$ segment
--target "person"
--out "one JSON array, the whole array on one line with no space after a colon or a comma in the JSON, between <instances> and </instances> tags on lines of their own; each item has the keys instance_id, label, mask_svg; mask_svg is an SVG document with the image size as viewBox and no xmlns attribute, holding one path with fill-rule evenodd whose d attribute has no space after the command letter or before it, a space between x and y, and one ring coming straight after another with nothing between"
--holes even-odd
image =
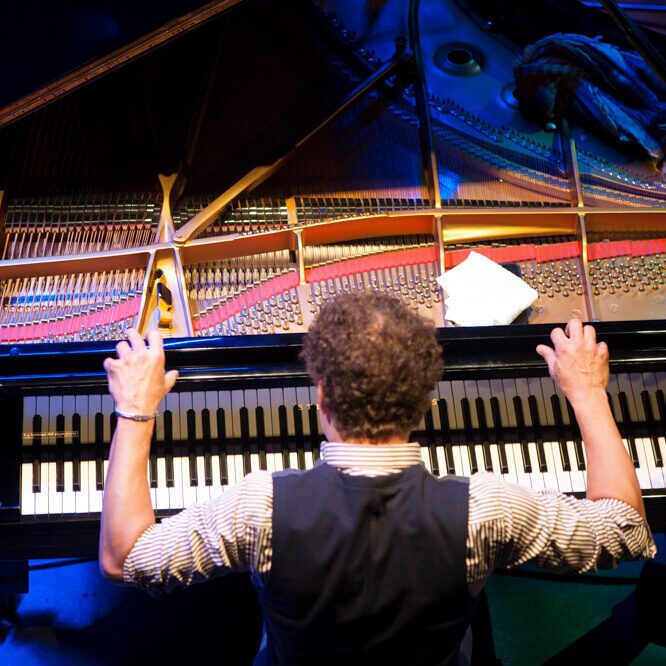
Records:
<instances>
[{"instance_id":1,"label":"person","mask_svg":"<svg viewBox=\"0 0 666 666\"><path fill-rule=\"evenodd\" d=\"M492 570L529 562L554 571L582 572L616 565L619 561L652 557L655 551L635 473L612 417L605 390L609 378L607 345L596 342L594 328L575 319L551 332L552 347L540 344L536 351L546 360L550 373L572 404L584 441L587 458L587 499L578 499L550 490L538 492L508 483L486 471L468 478L431 476L422 465L419 443L408 443L409 432L419 424L442 372L441 350L431 325L393 297L376 292L345 293L325 304L304 339L303 360L319 395L321 424L327 439L321 446L322 461L308 471L252 472L217 498L155 523L146 474L154 414L162 398L175 384L177 372L165 372L160 334L150 332L147 345L135 330L117 345L117 358L104 361L119 417L111 449L103 503L99 561L104 576L158 593L230 572L250 571L264 616L264 635L256 664L454 664L475 604Z\"/></svg>"}]
</instances>

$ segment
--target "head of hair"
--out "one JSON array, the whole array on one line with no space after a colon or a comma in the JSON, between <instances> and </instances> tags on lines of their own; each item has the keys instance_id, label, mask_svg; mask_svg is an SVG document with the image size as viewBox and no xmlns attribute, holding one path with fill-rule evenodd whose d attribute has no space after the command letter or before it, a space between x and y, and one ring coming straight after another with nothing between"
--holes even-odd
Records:
<instances>
[{"instance_id":1,"label":"head of hair","mask_svg":"<svg viewBox=\"0 0 666 666\"><path fill-rule=\"evenodd\" d=\"M318 316L305 336L302 358L314 383L321 385L323 396L322 405L336 429L345 440L379 442L407 433L416 427L428 407L432 392L443 371L441 348L436 340L434 324L420 316L396 298L380 292L360 291L340 295L324 304Z\"/></svg>"}]
</instances>

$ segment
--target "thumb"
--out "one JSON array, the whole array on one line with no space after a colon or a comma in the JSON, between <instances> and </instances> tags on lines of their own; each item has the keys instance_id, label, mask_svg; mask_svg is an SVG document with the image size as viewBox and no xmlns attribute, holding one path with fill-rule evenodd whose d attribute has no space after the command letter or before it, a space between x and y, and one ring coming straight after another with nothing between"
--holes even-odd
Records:
<instances>
[{"instance_id":1,"label":"thumb","mask_svg":"<svg viewBox=\"0 0 666 666\"><path fill-rule=\"evenodd\" d=\"M167 392L171 390L175 384L178 376L178 370L171 370L166 373L164 381L165 383L165 387L167 388Z\"/></svg>"},{"instance_id":2,"label":"thumb","mask_svg":"<svg viewBox=\"0 0 666 666\"><path fill-rule=\"evenodd\" d=\"M542 356L550 368L555 359L555 351L550 347L546 345L541 344L536 347L536 352L541 356Z\"/></svg>"}]
</instances>

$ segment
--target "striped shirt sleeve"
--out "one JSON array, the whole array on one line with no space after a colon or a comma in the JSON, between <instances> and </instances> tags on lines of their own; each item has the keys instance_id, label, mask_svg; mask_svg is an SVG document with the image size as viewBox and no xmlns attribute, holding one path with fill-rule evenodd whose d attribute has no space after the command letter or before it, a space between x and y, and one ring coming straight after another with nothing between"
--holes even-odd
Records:
<instances>
[{"instance_id":1,"label":"striped shirt sleeve","mask_svg":"<svg viewBox=\"0 0 666 666\"><path fill-rule=\"evenodd\" d=\"M185 586L230 572L252 571L256 575L269 568L272 555L272 478L269 471L250 473L238 484L227 488L223 494L210 502L194 505L177 514L151 526L140 536L124 562L123 581L144 588L155 596L170 591L176 587Z\"/></svg>"},{"instance_id":2,"label":"striped shirt sleeve","mask_svg":"<svg viewBox=\"0 0 666 666\"><path fill-rule=\"evenodd\" d=\"M479 473L470 478L469 520L467 546L467 582L473 596L479 593L495 567L513 567L527 562L551 571L578 573L614 567L621 561L654 557L656 548L647 522L629 505L617 499L581 500L552 490L536 491L510 484L489 473Z\"/></svg>"}]
</instances>

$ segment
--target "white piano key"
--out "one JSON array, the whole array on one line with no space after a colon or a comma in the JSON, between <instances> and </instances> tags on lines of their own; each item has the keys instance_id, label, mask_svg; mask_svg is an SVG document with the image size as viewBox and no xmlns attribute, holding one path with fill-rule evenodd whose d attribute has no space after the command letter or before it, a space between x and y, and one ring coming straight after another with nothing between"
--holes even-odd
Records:
<instances>
[{"instance_id":1,"label":"white piano key","mask_svg":"<svg viewBox=\"0 0 666 666\"><path fill-rule=\"evenodd\" d=\"M310 392L310 387L296 387L296 395L297 403L301 409L302 415L303 433L305 437L310 435L309 419L308 410L311 403Z\"/></svg>"},{"instance_id":2,"label":"white piano key","mask_svg":"<svg viewBox=\"0 0 666 666\"><path fill-rule=\"evenodd\" d=\"M470 476L469 459L466 452L463 453L460 446L452 446L452 453L454 461L455 475L458 476Z\"/></svg>"},{"instance_id":3,"label":"white piano key","mask_svg":"<svg viewBox=\"0 0 666 666\"><path fill-rule=\"evenodd\" d=\"M23 463L21 467L21 498L20 509L21 515L35 515L35 495L33 492L33 484L32 463Z\"/></svg>"},{"instance_id":4,"label":"white piano key","mask_svg":"<svg viewBox=\"0 0 666 666\"><path fill-rule=\"evenodd\" d=\"M157 510L157 502L156 497L157 489L150 485L150 470L148 465L146 472L146 478L149 485L149 491L151 503L153 510Z\"/></svg>"},{"instance_id":5,"label":"white piano key","mask_svg":"<svg viewBox=\"0 0 666 666\"><path fill-rule=\"evenodd\" d=\"M35 515L46 515L49 511L49 464L43 461L40 465L40 473L41 479L39 492L35 493Z\"/></svg>"},{"instance_id":6,"label":"white piano key","mask_svg":"<svg viewBox=\"0 0 666 666\"><path fill-rule=\"evenodd\" d=\"M75 502L73 486L73 462L69 461L64 461L64 492L60 493L62 496L62 512L66 514L71 514L75 513Z\"/></svg>"},{"instance_id":7,"label":"white piano key","mask_svg":"<svg viewBox=\"0 0 666 666\"><path fill-rule=\"evenodd\" d=\"M185 438L181 436L180 405L179 394L171 392L167 394L165 398L166 402L166 409L171 412L172 434L173 440L175 441Z\"/></svg>"},{"instance_id":8,"label":"white piano key","mask_svg":"<svg viewBox=\"0 0 666 666\"><path fill-rule=\"evenodd\" d=\"M272 431L274 436L279 436L280 432L279 425L279 408L283 403L283 396L281 388L270 388L270 403L271 407L270 412L270 416L272 423ZM267 413L265 417L269 417Z\"/></svg>"},{"instance_id":9,"label":"white piano key","mask_svg":"<svg viewBox=\"0 0 666 666\"><path fill-rule=\"evenodd\" d=\"M209 411L210 417L209 421L210 423L211 439L216 442L218 435L217 422L218 396L218 391L205 391L205 406Z\"/></svg>"},{"instance_id":10,"label":"white piano key","mask_svg":"<svg viewBox=\"0 0 666 666\"><path fill-rule=\"evenodd\" d=\"M296 395L296 389L293 387L283 387L283 403L286 407L288 430L289 435L293 437L295 433L294 418L293 409L298 403Z\"/></svg>"},{"instance_id":11,"label":"white piano key","mask_svg":"<svg viewBox=\"0 0 666 666\"><path fill-rule=\"evenodd\" d=\"M209 489L211 501L222 494L223 490L220 477L219 460L219 455L211 455L212 477L212 484Z\"/></svg>"},{"instance_id":12,"label":"white piano key","mask_svg":"<svg viewBox=\"0 0 666 666\"><path fill-rule=\"evenodd\" d=\"M80 467L80 491L74 491L75 514L80 515L86 514L90 512L89 504L89 498L90 490L89 485L88 462L82 459ZM82 413L82 424L86 420Z\"/></svg>"},{"instance_id":13,"label":"white piano key","mask_svg":"<svg viewBox=\"0 0 666 666\"><path fill-rule=\"evenodd\" d=\"M168 489L169 493L169 509L181 509L185 508L183 488L184 483L182 467L182 456L173 456L173 474L174 486Z\"/></svg>"},{"instance_id":14,"label":"white piano key","mask_svg":"<svg viewBox=\"0 0 666 666\"><path fill-rule=\"evenodd\" d=\"M444 400L446 403L446 410L448 417L450 429L454 430L458 427L453 403L454 403L451 382L441 381L437 384L439 398Z\"/></svg>"},{"instance_id":15,"label":"white piano key","mask_svg":"<svg viewBox=\"0 0 666 666\"><path fill-rule=\"evenodd\" d=\"M311 469L314 465L314 456L312 450L307 449L309 450L306 450L304 455L305 461L305 465L306 469Z\"/></svg>"},{"instance_id":16,"label":"white piano key","mask_svg":"<svg viewBox=\"0 0 666 666\"><path fill-rule=\"evenodd\" d=\"M48 462L48 509L49 515L58 515L62 514L62 493L56 490L56 462Z\"/></svg>"},{"instance_id":17,"label":"white piano key","mask_svg":"<svg viewBox=\"0 0 666 666\"><path fill-rule=\"evenodd\" d=\"M243 479L245 475L244 471L243 462L242 450L240 445L235 445L232 447L233 455L229 457L233 460L235 471L235 482L236 484L240 483Z\"/></svg>"},{"instance_id":18,"label":"white piano key","mask_svg":"<svg viewBox=\"0 0 666 666\"><path fill-rule=\"evenodd\" d=\"M570 472L572 488L573 492L585 492L586 488L586 474L578 468L577 460L575 450L574 442L568 439L567 444L568 453L571 464L571 472Z\"/></svg>"},{"instance_id":19,"label":"white piano key","mask_svg":"<svg viewBox=\"0 0 666 666\"><path fill-rule=\"evenodd\" d=\"M273 420L271 412L271 406L270 389L257 389L257 405L263 407L264 419L264 428L266 438L274 436L273 425Z\"/></svg>"},{"instance_id":20,"label":"white piano key","mask_svg":"<svg viewBox=\"0 0 666 666\"><path fill-rule=\"evenodd\" d=\"M164 413L168 407L167 406L166 398L163 398L158 407L158 414L155 421L155 438L157 442L164 442Z\"/></svg>"},{"instance_id":21,"label":"white piano key","mask_svg":"<svg viewBox=\"0 0 666 666\"><path fill-rule=\"evenodd\" d=\"M205 397L205 393L202 391L196 391L192 393L192 408L195 413L195 436L197 441L202 441L203 437L202 420L202 414L203 410L206 406Z\"/></svg>"},{"instance_id":22,"label":"white piano key","mask_svg":"<svg viewBox=\"0 0 666 666\"><path fill-rule=\"evenodd\" d=\"M536 398L537 411L539 416L539 420L542 426L550 424L548 417L547 409L545 403L545 397L542 390L542 386L540 378L536 377L530 377L527 381L529 394Z\"/></svg>"},{"instance_id":23,"label":"white piano key","mask_svg":"<svg viewBox=\"0 0 666 666\"><path fill-rule=\"evenodd\" d=\"M195 491L195 501L198 503L211 500L210 486L206 485L205 480L205 471L204 456L201 455L196 458L198 481L198 485Z\"/></svg>"},{"instance_id":24,"label":"white piano key","mask_svg":"<svg viewBox=\"0 0 666 666\"><path fill-rule=\"evenodd\" d=\"M432 473L432 468L429 454L427 446L420 446L421 459L425 468L428 472Z\"/></svg>"},{"instance_id":25,"label":"white piano key","mask_svg":"<svg viewBox=\"0 0 666 666\"><path fill-rule=\"evenodd\" d=\"M524 469L520 444L511 442L504 445L507 451L507 458L509 455L509 450L513 458L517 484L523 487L532 488L532 484L530 474L526 473Z\"/></svg>"},{"instance_id":26,"label":"white piano key","mask_svg":"<svg viewBox=\"0 0 666 666\"><path fill-rule=\"evenodd\" d=\"M560 490L560 486L557 471L554 455L554 446L558 446L556 442L548 441L544 441L543 445L545 456L547 471L543 472L543 481L546 489L551 489Z\"/></svg>"},{"instance_id":27,"label":"white piano key","mask_svg":"<svg viewBox=\"0 0 666 666\"><path fill-rule=\"evenodd\" d=\"M544 475L547 487L559 490L561 492L571 492L571 477L569 472L565 472L563 468L561 458L559 454L559 442L544 442L544 448L548 467L550 471Z\"/></svg>"},{"instance_id":28,"label":"white piano key","mask_svg":"<svg viewBox=\"0 0 666 666\"><path fill-rule=\"evenodd\" d=\"M530 475L533 490L544 490L546 486L543 473L539 471L539 468L537 452L537 447L535 442L528 442L528 447L530 455L530 459L532 464L532 471Z\"/></svg>"},{"instance_id":29,"label":"white piano key","mask_svg":"<svg viewBox=\"0 0 666 666\"><path fill-rule=\"evenodd\" d=\"M23 400L23 419L22 434L33 433L33 419L37 412L36 409L36 397L32 396L26 396ZM25 436L22 440L22 445L25 447L31 447L33 443L33 439Z\"/></svg>"},{"instance_id":30,"label":"white piano key","mask_svg":"<svg viewBox=\"0 0 666 666\"><path fill-rule=\"evenodd\" d=\"M102 411L104 415L104 442L108 443L111 441L110 416L115 411L115 404L111 395L107 394L102 396Z\"/></svg>"},{"instance_id":31,"label":"white piano key","mask_svg":"<svg viewBox=\"0 0 666 666\"><path fill-rule=\"evenodd\" d=\"M218 406L224 410L224 417L226 433L227 438L233 438L235 435L232 420L232 410L231 391L218 391Z\"/></svg>"},{"instance_id":32,"label":"white piano key","mask_svg":"<svg viewBox=\"0 0 666 666\"><path fill-rule=\"evenodd\" d=\"M253 389L246 389L244 392L244 405L248 410L249 437L253 439L257 437L256 416L256 409L258 405L258 398L257 391ZM254 464L253 469L254 471Z\"/></svg>"},{"instance_id":33,"label":"white piano key","mask_svg":"<svg viewBox=\"0 0 666 666\"><path fill-rule=\"evenodd\" d=\"M80 418L80 440L81 444L87 444L91 442L89 431L89 420L87 416L89 408L88 405L88 395L77 395L75 398L75 412L79 414Z\"/></svg>"},{"instance_id":34,"label":"white piano key","mask_svg":"<svg viewBox=\"0 0 666 666\"><path fill-rule=\"evenodd\" d=\"M240 419L240 410L244 405L244 390L235 390L231 392L232 423L233 433L233 437L240 438L241 434Z\"/></svg>"},{"instance_id":35,"label":"white piano key","mask_svg":"<svg viewBox=\"0 0 666 666\"><path fill-rule=\"evenodd\" d=\"M89 484L89 508L91 513L98 513L102 511L103 497L103 491L97 490L96 481L96 470L95 459L88 461L87 460Z\"/></svg>"}]
</instances>

